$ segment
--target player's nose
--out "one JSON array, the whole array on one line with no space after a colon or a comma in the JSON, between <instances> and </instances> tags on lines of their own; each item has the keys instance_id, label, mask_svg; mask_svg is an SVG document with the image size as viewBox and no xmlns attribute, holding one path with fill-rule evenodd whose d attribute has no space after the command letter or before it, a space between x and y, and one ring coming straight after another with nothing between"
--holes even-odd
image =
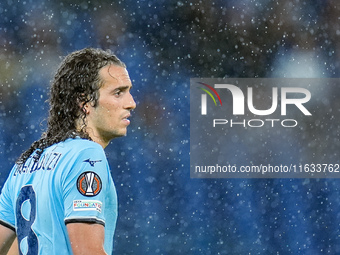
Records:
<instances>
[{"instance_id":1,"label":"player's nose","mask_svg":"<svg viewBox=\"0 0 340 255\"><path fill-rule=\"evenodd\" d=\"M136 103L132 95L129 93L129 96L127 97L126 104L125 108L128 109L132 110L136 108Z\"/></svg>"}]
</instances>

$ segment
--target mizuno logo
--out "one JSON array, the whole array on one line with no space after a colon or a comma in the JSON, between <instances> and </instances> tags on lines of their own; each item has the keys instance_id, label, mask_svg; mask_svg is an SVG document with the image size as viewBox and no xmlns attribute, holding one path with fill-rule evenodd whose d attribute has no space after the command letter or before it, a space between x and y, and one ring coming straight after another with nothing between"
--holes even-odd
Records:
<instances>
[{"instance_id":1,"label":"mizuno logo","mask_svg":"<svg viewBox=\"0 0 340 255\"><path fill-rule=\"evenodd\" d=\"M89 163L93 168L95 164L95 163L100 162L103 160L98 160L92 161L89 159L87 159L82 162L86 162Z\"/></svg>"}]
</instances>

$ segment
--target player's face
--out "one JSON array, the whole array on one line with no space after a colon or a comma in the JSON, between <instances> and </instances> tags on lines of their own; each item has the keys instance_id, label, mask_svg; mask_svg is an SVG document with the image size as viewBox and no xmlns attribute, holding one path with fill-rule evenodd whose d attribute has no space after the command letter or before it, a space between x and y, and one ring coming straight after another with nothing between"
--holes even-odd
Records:
<instances>
[{"instance_id":1,"label":"player's face","mask_svg":"<svg viewBox=\"0 0 340 255\"><path fill-rule=\"evenodd\" d=\"M97 105L94 108L91 103L86 104L85 108L87 112L87 130L91 138L103 146L106 147L111 139L126 135L127 127L130 123L129 116L130 118L130 111L136 107L136 104L130 92L132 86L128 71L123 67L112 65L111 65L100 68L99 75L102 81L102 86L99 90L99 97Z\"/></svg>"}]
</instances>

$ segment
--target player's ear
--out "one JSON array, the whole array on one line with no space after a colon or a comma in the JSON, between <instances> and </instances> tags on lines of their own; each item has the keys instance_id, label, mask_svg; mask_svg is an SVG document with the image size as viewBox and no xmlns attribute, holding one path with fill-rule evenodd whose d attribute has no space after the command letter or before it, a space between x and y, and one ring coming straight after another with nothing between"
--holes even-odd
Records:
<instances>
[{"instance_id":1,"label":"player's ear","mask_svg":"<svg viewBox=\"0 0 340 255\"><path fill-rule=\"evenodd\" d=\"M85 102L87 101L84 93L82 93L78 99L77 102L78 100L78 105L80 109L80 111L84 112L87 115L89 112L89 102Z\"/></svg>"},{"instance_id":2,"label":"player's ear","mask_svg":"<svg viewBox=\"0 0 340 255\"><path fill-rule=\"evenodd\" d=\"M86 115L89 114L90 110L89 107L90 109L89 104L89 102L88 102L84 104L83 103L82 110Z\"/></svg>"}]
</instances>

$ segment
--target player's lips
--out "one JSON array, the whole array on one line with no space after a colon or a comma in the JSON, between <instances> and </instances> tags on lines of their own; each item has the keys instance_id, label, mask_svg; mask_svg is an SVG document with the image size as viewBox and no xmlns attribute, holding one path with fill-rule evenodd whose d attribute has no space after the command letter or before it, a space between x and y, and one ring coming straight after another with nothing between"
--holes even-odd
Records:
<instances>
[{"instance_id":1,"label":"player's lips","mask_svg":"<svg viewBox=\"0 0 340 255\"><path fill-rule=\"evenodd\" d=\"M132 117L131 116L131 114L128 114L123 117L123 121L126 122L127 126L128 125L130 124L130 120L128 118Z\"/></svg>"}]
</instances>

